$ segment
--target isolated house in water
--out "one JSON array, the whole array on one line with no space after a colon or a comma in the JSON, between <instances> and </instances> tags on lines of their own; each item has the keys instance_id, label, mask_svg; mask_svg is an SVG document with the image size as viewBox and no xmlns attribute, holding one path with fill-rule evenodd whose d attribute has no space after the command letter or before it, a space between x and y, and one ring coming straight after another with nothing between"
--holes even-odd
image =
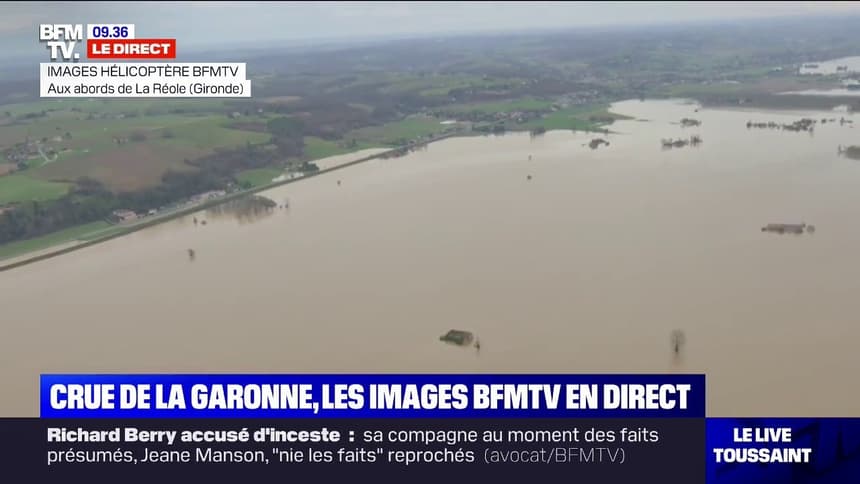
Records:
<instances>
[{"instance_id":1,"label":"isolated house in water","mask_svg":"<svg viewBox=\"0 0 860 484\"><path fill-rule=\"evenodd\" d=\"M471 345L474 340L474 336L471 332L459 330L453 330L453 329L444 334L439 339L444 342L461 346L467 346Z\"/></svg>"}]
</instances>

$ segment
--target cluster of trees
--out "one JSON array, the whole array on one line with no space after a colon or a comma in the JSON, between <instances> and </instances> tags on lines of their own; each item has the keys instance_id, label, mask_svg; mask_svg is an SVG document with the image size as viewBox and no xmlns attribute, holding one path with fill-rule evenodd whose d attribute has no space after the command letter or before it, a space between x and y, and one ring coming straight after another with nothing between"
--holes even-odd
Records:
<instances>
[{"instance_id":1,"label":"cluster of trees","mask_svg":"<svg viewBox=\"0 0 860 484\"><path fill-rule=\"evenodd\" d=\"M279 117L271 119L267 123L267 129L272 135L272 142L280 155L286 158L299 157L304 153L304 135L305 125L303 121L299 119L291 117Z\"/></svg>"},{"instance_id":2,"label":"cluster of trees","mask_svg":"<svg viewBox=\"0 0 860 484\"><path fill-rule=\"evenodd\" d=\"M369 109L363 109L350 105L353 101L314 97L304 98L298 101L282 104L261 105L262 109L284 115L296 123L296 128L288 133L282 133L277 125L268 124L268 131L275 135L295 137L299 132L303 135L320 137L331 140L340 139L347 133L352 130L363 127L382 123L399 118L401 114L396 105L396 101L390 100L377 104L371 99L361 96L352 99L373 107Z\"/></svg>"},{"instance_id":3,"label":"cluster of trees","mask_svg":"<svg viewBox=\"0 0 860 484\"><path fill-rule=\"evenodd\" d=\"M473 126L473 131L482 133L491 134L504 134L507 129L503 121L498 123L478 125Z\"/></svg>"}]
</instances>

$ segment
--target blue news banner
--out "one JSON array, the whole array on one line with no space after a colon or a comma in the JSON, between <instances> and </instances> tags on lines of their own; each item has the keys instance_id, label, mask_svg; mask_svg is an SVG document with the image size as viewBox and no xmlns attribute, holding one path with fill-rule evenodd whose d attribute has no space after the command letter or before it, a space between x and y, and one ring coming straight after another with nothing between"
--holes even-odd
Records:
<instances>
[{"instance_id":1,"label":"blue news banner","mask_svg":"<svg viewBox=\"0 0 860 484\"><path fill-rule=\"evenodd\" d=\"M7 475L23 475L31 482L145 482L164 481L249 482L265 480L307 482L353 481L394 482L511 482L534 480L594 483L847 483L860 482L860 419L706 419L705 375L42 375L39 399L40 419L0 419L0 466Z\"/></svg>"}]
</instances>

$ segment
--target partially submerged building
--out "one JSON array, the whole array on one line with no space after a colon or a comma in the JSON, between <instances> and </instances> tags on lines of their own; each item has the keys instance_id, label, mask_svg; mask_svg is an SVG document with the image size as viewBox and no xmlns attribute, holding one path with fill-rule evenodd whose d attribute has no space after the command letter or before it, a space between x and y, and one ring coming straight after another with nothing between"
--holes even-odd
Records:
<instances>
[{"instance_id":1,"label":"partially submerged building","mask_svg":"<svg viewBox=\"0 0 860 484\"><path fill-rule=\"evenodd\" d=\"M220 198L226 195L226 190L213 190L206 192L191 196L188 203L197 204L203 203Z\"/></svg>"},{"instance_id":2,"label":"partially submerged building","mask_svg":"<svg viewBox=\"0 0 860 484\"><path fill-rule=\"evenodd\" d=\"M456 330L453 329L438 338L442 341L450 344L454 344L460 346L469 346L475 341L474 334L468 331Z\"/></svg>"}]
</instances>

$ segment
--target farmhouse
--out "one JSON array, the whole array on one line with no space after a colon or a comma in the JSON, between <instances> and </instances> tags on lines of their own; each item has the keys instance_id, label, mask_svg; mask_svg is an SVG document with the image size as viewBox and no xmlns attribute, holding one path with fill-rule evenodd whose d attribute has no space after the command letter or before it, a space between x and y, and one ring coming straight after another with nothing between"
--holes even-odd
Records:
<instances>
[{"instance_id":1,"label":"farmhouse","mask_svg":"<svg viewBox=\"0 0 860 484\"><path fill-rule=\"evenodd\" d=\"M192 196L188 201L193 204L203 203L226 195L226 191L222 190L214 190Z\"/></svg>"},{"instance_id":2,"label":"farmhouse","mask_svg":"<svg viewBox=\"0 0 860 484\"><path fill-rule=\"evenodd\" d=\"M110 220L113 223L124 223L132 221L137 219L138 215L134 211L128 210L116 210L111 213Z\"/></svg>"}]
</instances>

